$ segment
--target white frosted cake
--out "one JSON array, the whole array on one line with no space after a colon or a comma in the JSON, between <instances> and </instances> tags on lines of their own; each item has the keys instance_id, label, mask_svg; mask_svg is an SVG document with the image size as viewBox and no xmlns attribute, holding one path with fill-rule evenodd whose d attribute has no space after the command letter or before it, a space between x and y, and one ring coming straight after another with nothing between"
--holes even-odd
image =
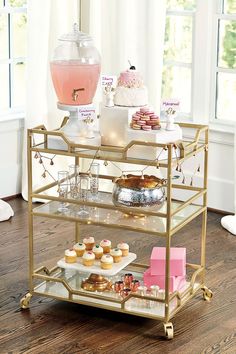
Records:
<instances>
[{"instance_id":1,"label":"white frosted cake","mask_svg":"<svg viewBox=\"0 0 236 354\"><path fill-rule=\"evenodd\" d=\"M148 94L147 89L144 85L142 77L140 73L136 70L134 66L131 66L128 70L121 72L118 81L116 90L114 100L115 105L119 106L134 107L143 106L147 105L148 101Z\"/></svg>"}]
</instances>

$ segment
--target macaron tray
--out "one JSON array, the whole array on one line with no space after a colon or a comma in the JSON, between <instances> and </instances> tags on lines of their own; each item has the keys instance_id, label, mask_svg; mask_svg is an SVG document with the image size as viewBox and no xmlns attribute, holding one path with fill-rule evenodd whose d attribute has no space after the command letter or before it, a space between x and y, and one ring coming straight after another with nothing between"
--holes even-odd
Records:
<instances>
[{"instance_id":1,"label":"macaron tray","mask_svg":"<svg viewBox=\"0 0 236 354\"><path fill-rule=\"evenodd\" d=\"M126 256L121 258L123 259L118 263L114 263L112 264L112 268L107 270L101 268L100 264L100 260L95 260L93 265L91 266L86 266L82 264L82 257L77 257L77 262L75 263L66 263L64 258L60 259L57 263L57 266L61 268L66 269L74 270L85 273L92 273L99 274L107 276L111 276L115 275L132 262L138 257L135 253L128 252L130 253Z\"/></svg>"}]
</instances>

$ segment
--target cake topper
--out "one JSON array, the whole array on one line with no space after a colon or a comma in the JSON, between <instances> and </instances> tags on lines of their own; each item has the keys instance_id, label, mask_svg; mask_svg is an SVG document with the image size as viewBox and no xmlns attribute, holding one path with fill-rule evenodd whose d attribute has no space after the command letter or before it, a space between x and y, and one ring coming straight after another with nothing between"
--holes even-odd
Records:
<instances>
[{"instance_id":1,"label":"cake topper","mask_svg":"<svg viewBox=\"0 0 236 354\"><path fill-rule=\"evenodd\" d=\"M136 67L131 64L130 60L128 60L128 62L130 66L130 68L128 69L132 70L136 70Z\"/></svg>"}]
</instances>

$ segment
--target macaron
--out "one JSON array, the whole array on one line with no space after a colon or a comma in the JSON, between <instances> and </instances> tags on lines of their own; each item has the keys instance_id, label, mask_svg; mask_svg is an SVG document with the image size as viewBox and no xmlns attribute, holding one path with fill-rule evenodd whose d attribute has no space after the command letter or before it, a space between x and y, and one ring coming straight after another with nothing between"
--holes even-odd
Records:
<instances>
[{"instance_id":1,"label":"macaron","mask_svg":"<svg viewBox=\"0 0 236 354\"><path fill-rule=\"evenodd\" d=\"M132 124L132 127L131 125L132 129L139 130L141 129L141 126L136 124Z\"/></svg>"},{"instance_id":2,"label":"macaron","mask_svg":"<svg viewBox=\"0 0 236 354\"><path fill-rule=\"evenodd\" d=\"M149 125L143 125L141 128L146 131L148 131L152 130L152 127Z\"/></svg>"},{"instance_id":3,"label":"macaron","mask_svg":"<svg viewBox=\"0 0 236 354\"><path fill-rule=\"evenodd\" d=\"M140 120L135 123L141 126L144 125L146 125L146 121L144 121Z\"/></svg>"},{"instance_id":4,"label":"macaron","mask_svg":"<svg viewBox=\"0 0 236 354\"><path fill-rule=\"evenodd\" d=\"M146 121L146 124L151 126L158 125L159 122L156 120L148 120L150 121Z\"/></svg>"},{"instance_id":5,"label":"macaron","mask_svg":"<svg viewBox=\"0 0 236 354\"><path fill-rule=\"evenodd\" d=\"M151 114L153 115L150 115L150 119L158 119L159 121L159 116L155 114Z\"/></svg>"},{"instance_id":6,"label":"macaron","mask_svg":"<svg viewBox=\"0 0 236 354\"><path fill-rule=\"evenodd\" d=\"M145 121L149 121L150 119L151 118L147 115L143 115L142 117L141 115L141 120Z\"/></svg>"},{"instance_id":7,"label":"macaron","mask_svg":"<svg viewBox=\"0 0 236 354\"><path fill-rule=\"evenodd\" d=\"M135 114L132 115L132 120L136 120L134 121L140 120L140 116Z\"/></svg>"},{"instance_id":8,"label":"macaron","mask_svg":"<svg viewBox=\"0 0 236 354\"><path fill-rule=\"evenodd\" d=\"M161 125L155 125L151 127L153 128L151 129L156 130L160 130L161 129Z\"/></svg>"},{"instance_id":9,"label":"macaron","mask_svg":"<svg viewBox=\"0 0 236 354\"><path fill-rule=\"evenodd\" d=\"M141 107L143 108L140 108L140 112L144 113L145 112L149 112L149 108L145 107Z\"/></svg>"}]
</instances>

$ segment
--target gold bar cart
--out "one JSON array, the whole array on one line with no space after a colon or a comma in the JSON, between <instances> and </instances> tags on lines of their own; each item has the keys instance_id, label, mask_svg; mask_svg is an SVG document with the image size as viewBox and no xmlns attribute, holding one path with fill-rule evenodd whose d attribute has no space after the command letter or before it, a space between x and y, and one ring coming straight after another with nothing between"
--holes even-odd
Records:
<instances>
[{"instance_id":1,"label":"gold bar cart","mask_svg":"<svg viewBox=\"0 0 236 354\"><path fill-rule=\"evenodd\" d=\"M168 340L174 337L173 325L170 321L181 308L201 289L203 293L204 300L210 301L213 293L205 286L205 255L207 212L207 179L208 157L208 127L204 125L199 125L179 123L182 129L187 129L195 132L194 136L187 141L180 141L168 144L163 144L133 141L124 147L80 145L72 142L59 130L49 131L42 125L28 131L28 183L29 199L28 203L29 213L29 291L20 301L22 310L28 308L32 294L111 310L159 320L163 322L165 335ZM34 240L33 219L36 216L75 222L75 240L79 242L79 224L89 224L139 232L166 238L165 298L155 298L149 295L142 296L134 292L123 298L117 298L110 292L99 293L86 291L80 287L83 275L77 272L67 273L57 265L50 269L45 266L34 269ZM67 198L62 201L69 203L70 212L66 214L58 213L57 211L61 198L57 196L50 194L50 190L57 187L57 180L36 190L32 190L32 160L35 153L59 155L73 157L77 165L80 159L92 159L161 168L166 170L166 200L160 210L155 210L155 207L141 209L118 206L113 206L111 193L99 192L99 199L85 202L78 199ZM202 215L201 242L201 253L200 264L187 264L187 268L191 270L191 276L185 287L179 291L169 293L170 261L170 252L172 237L187 224L200 215ZM201 153L204 160L204 170L202 187L173 183L173 171L184 162ZM161 149L167 152L167 160L153 160L134 158L129 157L129 151L136 146L143 146L153 149ZM82 203L92 210L99 209L99 217L80 218L75 212ZM136 278L141 280L144 272L149 266L133 262L128 265L123 271L132 271ZM189 195L184 202L173 199L173 190L181 190ZM145 223L131 217L123 217L132 213L145 215ZM60 142L61 148L50 148L50 139L55 139ZM32 208L32 198L48 202ZM107 175L100 175L99 178L112 181L115 176ZM173 155L173 149L179 148L180 157ZM134 301L138 301L142 304L141 308L134 306ZM150 308L150 303L155 305ZM109 213L109 220L106 218ZM47 190L47 195L43 194Z\"/></svg>"}]
</instances>

